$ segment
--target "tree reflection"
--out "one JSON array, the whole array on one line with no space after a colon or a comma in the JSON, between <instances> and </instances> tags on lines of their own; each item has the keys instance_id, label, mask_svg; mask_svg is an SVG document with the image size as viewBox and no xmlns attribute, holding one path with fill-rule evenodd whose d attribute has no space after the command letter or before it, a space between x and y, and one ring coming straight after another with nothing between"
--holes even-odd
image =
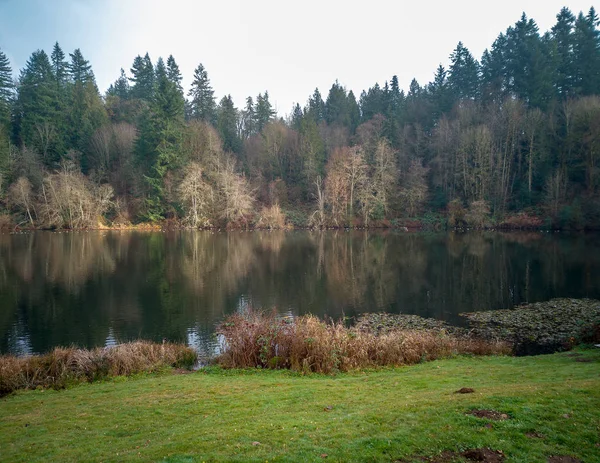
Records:
<instances>
[{"instance_id":1,"label":"tree reflection","mask_svg":"<svg viewBox=\"0 0 600 463\"><path fill-rule=\"evenodd\" d=\"M337 318L369 311L385 311L417 314L459 323L459 312L512 307L517 304L559 297L600 297L600 240L595 236L555 236L550 234L458 233L441 234L351 231L319 232L290 231L221 233L184 231L167 233L145 232L33 233L0 237L0 351L44 351L56 345L74 344L89 347L139 338L188 342L207 348L216 323L230 313L245 307L274 308L285 314L312 314Z\"/></svg>"}]
</instances>

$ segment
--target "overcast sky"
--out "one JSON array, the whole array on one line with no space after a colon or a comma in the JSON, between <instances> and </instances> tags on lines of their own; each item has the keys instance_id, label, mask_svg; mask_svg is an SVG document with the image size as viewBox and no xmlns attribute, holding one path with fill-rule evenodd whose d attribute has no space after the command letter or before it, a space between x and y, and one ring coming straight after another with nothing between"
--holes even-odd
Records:
<instances>
[{"instance_id":1,"label":"overcast sky","mask_svg":"<svg viewBox=\"0 0 600 463\"><path fill-rule=\"evenodd\" d=\"M78 47L92 64L100 91L104 92L118 76L121 66L129 73L134 56L148 52L153 60L173 54L182 71L186 90L191 82L193 71L200 62L204 64L218 99L229 92L238 106L243 106L246 97L267 90L280 115L288 114L296 101L303 105L316 86L325 97L335 79L357 95L377 82L382 83L396 73L402 88L406 89L414 76L422 85L431 81L438 64L447 66L450 54L460 39L478 60L499 34L517 21L523 11L537 22L541 32L549 30L562 6L567 6L576 14L582 10L586 13L593 4L591 0L578 1L556 0L432 0L428 1L374 0L221 0L217 1L169 0L0 0L0 48L9 58L16 74L34 50L43 49L50 53L54 42L58 41L66 54Z\"/></svg>"}]
</instances>

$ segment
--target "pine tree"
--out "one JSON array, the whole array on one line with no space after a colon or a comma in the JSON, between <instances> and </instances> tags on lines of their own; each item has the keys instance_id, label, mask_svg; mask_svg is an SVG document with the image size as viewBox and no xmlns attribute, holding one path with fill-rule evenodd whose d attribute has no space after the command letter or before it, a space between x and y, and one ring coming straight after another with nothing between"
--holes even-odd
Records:
<instances>
[{"instance_id":1,"label":"pine tree","mask_svg":"<svg viewBox=\"0 0 600 463\"><path fill-rule=\"evenodd\" d=\"M347 96L345 88L340 85L337 80L332 86L329 92L325 105L325 120L329 125L348 126L350 117L349 117Z\"/></svg>"},{"instance_id":2,"label":"pine tree","mask_svg":"<svg viewBox=\"0 0 600 463\"><path fill-rule=\"evenodd\" d=\"M482 101L487 104L494 102L498 104L504 99L508 91L507 72L506 66L507 40L505 35L502 32L493 43L491 50L485 50L482 57L481 64L481 93Z\"/></svg>"},{"instance_id":3,"label":"pine tree","mask_svg":"<svg viewBox=\"0 0 600 463\"><path fill-rule=\"evenodd\" d=\"M549 60L549 38L540 39L537 23L523 14L520 20L515 25L507 30L505 59L506 65L506 83L508 92L533 106L544 107L552 97L554 92L552 88L552 71Z\"/></svg>"},{"instance_id":4,"label":"pine tree","mask_svg":"<svg viewBox=\"0 0 600 463\"><path fill-rule=\"evenodd\" d=\"M575 22L574 39L574 72L575 70L574 83L578 95L590 95L600 93L600 33L598 30L598 17L593 6L585 17L581 12Z\"/></svg>"},{"instance_id":5,"label":"pine tree","mask_svg":"<svg viewBox=\"0 0 600 463\"><path fill-rule=\"evenodd\" d=\"M361 115L360 112L360 108L355 96L352 90L348 91L347 100L348 125L351 134L354 134L357 128L360 123L360 119Z\"/></svg>"},{"instance_id":6,"label":"pine tree","mask_svg":"<svg viewBox=\"0 0 600 463\"><path fill-rule=\"evenodd\" d=\"M394 115L396 119L400 119L400 113L403 102L403 96L401 91L399 87L398 78L395 74L392 78L390 86L390 95L391 111Z\"/></svg>"},{"instance_id":7,"label":"pine tree","mask_svg":"<svg viewBox=\"0 0 600 463\"><path fill-rule=\"evenodd\" d=\"M575 71L573 67L573 56L574 36L573 32L575 20L575 17L568 8L564 7L557 16L557 22L552 29L552 34L555 72L554 79L554 85L556 93L564 99L572 93L574 88L574 83Z\"/></svg>"},{"instance_id":8,"label":"pine tree","mask_svg":"<svg viewBox=\"0 0 600 463\"><path fill-rule=\"evenodd\" d=\"M170 54L167 60L167 76L169 80L175 84L179 91L183 94L183 89L181 84L182 80L182 76L179 67L175 61L174 57Z\"/></svg>"},{"instance_id":9,"label":"pine tree","mask_svg":"<svg viewBox=\"0 0 600 463\"><path fill-rule=\"evenodd\" d=\"M56 41L51 55L52 69L58 92L64 91L65 88L68 81L68 64L65 59L65 55L60 46Z\"/></svg>"},{"instance_id":10,"label":"pine tree","mask_svg":"<svg viewBox=\"0 0 600 463\"><path fill-rule=\"evenodd\" d=\"M438 118L443 114L447 113L452 109L453 101L451 91L450 91L447 79L447 72L444 67L440 64L435 73L433 82L429 84L429 93L432 101L435 107L434 112L434 117Z\"/></svg>"},{"instance_id":11,"label":"pine tree","mask_svg":"<svg viewBox=\"0 0 600 463\"><path fill-rule=\"evenodd\" d=\"M263 97L262 93L258 95L255 109L256 115L256 130L260 133L265 126L273 119L275 115L275 111L273 109L269 100L269 95L266 90Z\"/></svg>"},{"instance_id":12,"label":"pine tree","mask_svg":"<svg viewBox=\"0 0 600 463\"><path fill-rule=\"evenodd\" d=\"M14 130L16 140L35 149L41 154L44 161L51 165L63 154L63 146L61 146L61 139L56 122L60 119L56 103L56 88L51 64L47 54L42 50L37 50L30 57L20 75L17 102L17 118Z\"/></svg>"},{"instance_id":13,"label":"pine tree","mask_svg":"<svg viewBox=\"0 0 600 463\"><path fill-rule=\"evenodd\" d=\"M9 154L10 115L14 96L14 88L12 78L12 72L9 61L6 55L0 49L0 181L3 181L6 174Z\"/></svg>"},{"instance_id":14,"label":"pine tree","mask_svg":"<svg viewBox=\"0 0 600 463\"><path fill-rule=\"evenodd\" d=\"M363 91L360 98L360 105L362 116L362 121L365 122L373 118L377 114L382 114L385 112L383 91L377 82L373 87L369 88L367 92Z\"/></svg>"},{"instance_id":15,"label":"pine tree","mask_svg":"<svg viewBox=\"0 0 600 463\"><path fill-rule=\"evenodd\" d=\"M241 142L238 133L238 114L230 95L226 95L220 102L217 112L217 129L223 142L223 146L225 150L237 153L241 152Z\"/></svg>"},{"instance_id":16,"label":"pine tree","mask_svg":"<svg viewBox=\"0 0 600 463\"><path fill-rule=\"evenodd\" d=\"M130 95L130 90L129 81L127 77L123 68L121 68L119 77L109 88L107 92L108 95L116 96L123 100L127 100Z\"/></svg>"},{"instance_id":17,"label":"pine tree","mask_svg":"<svg viewBox=\"0 0 600 463\"><path fill-rule=\"evenodd\" d=\"M479 76L480 72L479 63L473 57L468 49L460 41L450 57L451 63L449 68L448 79L448 84L456 99L474 99L478 97L479 91Z\"/></svg>"},{"instance_id":18,"label":"pine tree","mask_svg":"<svg viewBox=\"0 0 600 463\"><path fill-rule=\"evenodd\" d=\"M132 77L129 79L133 84L131 90L131 97L149 102L153 99L155 75L153 64L147 52L143 59L139 54L134 60L131 70Z\"/></svg>"},{"instance_id":19,"label":"pine tree","mask_svg":"<svg viewBox=\"0 0 600 463\"><path fill-rule=\"evenodd\" d=\"M212 88L206 71L203 65L200 63L194 72L194 78L188 95L190 98L191 118L199 120L203 120L214 124L216 121L216 106L214 92Z\"/></svg>"},{"instance_id":20,"label":"pine tree","mask_svg":"<svg viewBox=\"0 0 600 463\"><path fill-rule=\"evenodd\" d=\"M306 112L308 116L312 118L318 124L325 119L325 104L323 100L320 92L317 87L309 99L308 104L308 109Z\"/></svg>"},{"instance_id":21,"label":"pine tree","mask_svg":"<svg viewBox=\"0 0 600 463\"><path fill-rule=\"evenodd\" d=\"M151 166L148 173L145 177L149 188L147 192L145 217L150 221L160 220L171 215L172 209L165 185L165 179L168 172L173 170L180 166L185 104L183 96L175 82L169 79L168 71L162 58L159 58L156 65L154 81L156 82L153 97L150 103L150 115L143 115L140 125L140 136L136 147L139 162L146 166Z\"/></svg>"},{"instance_id":22,"label":"pine tree","mask_svg":"<svg viewBox=\"0 0 600 463\"><path fill-rule=\"evenodd\" d=\"M241 112L241 136L244 140L255 134L256 134L256 118L253 99L249 96L246 100L246 104L245 108Z\"/></svg>"},{"instance_id":23,"label":"pine tree","mask_svg":"<svg viewBox=\"0 0 600 463\"><path fill-rule=\"evenodd\" d=\"M72 82L85 84L86 83L95 80L91 67L88 61L84 59L80 49L76 49L70 56L72 61L67 65L68 72L70 76Z\"/></svg>"},{"instance_id":24,"label":"pine tree","mask_svg":"<svg viewBox=\"0 0 600 463\"><path fill-rule=\"evenodd\" d=\"M0 50L0 129L4 126L7 130L10 119L10 109L14 95L14 87L12 75L12 70L7 56Z\"/></svg>"},{"instance_id":25,"label":"pine tree","mask_svg":"<svg viewBox=\"0 0 600 463\"><path fill-rule=\"evenodd\" d=\"M299 130L304 116L302 109L298 103L296 103L293 108L289 124L294 130Z\"/></svg>"},{"instance_id":26,"label":"pine tree","mask_svg":"<svg viewBox=\"0 0 600 463\"><path fill-rule=\"evenodd\" d=\"M72 61L67 65L71 83L69 87L70 91L67 115L68 124L62 131L66 136L67 148L76 150L82 153L81 162L82 171L87 172L88 167L87 148L94 131L107 122L107 115L97 87L91 65L83 56L80 50L76 49L70 56Z\"/></svg>"}]
</instances>

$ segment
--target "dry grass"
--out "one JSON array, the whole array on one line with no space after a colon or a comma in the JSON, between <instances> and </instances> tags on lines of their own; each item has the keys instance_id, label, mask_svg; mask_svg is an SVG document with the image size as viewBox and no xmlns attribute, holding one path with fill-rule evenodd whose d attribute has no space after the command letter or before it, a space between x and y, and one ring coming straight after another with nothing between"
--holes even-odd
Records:
<instances>
[{"instance_id":1,"label":"dry grass","mask_svg":"<svg viewBox=\"0 0 600 463\"><path fill-rule=\"evenodd\" d=\"M177 367L190 367L197 361L197 354L193 349L184 345L167 343L159 344L143 341L139 341L108 348L98 348L91 350L72 348L55 348L51 353L26 357L0 356L0 397L18 389L49 388L61 388L70 383L91 381L105 377L126 375L157 370L168 366Z\"/></svg>"},{"instance_id":2,"label":"dry grass","mask_svg":"<svg viewBox=\"0 0 600 463\"><path fill-rule=\"evenodd\" d=\"M443 330L394 330L382 335L378 335L345 327L341 322L327 323L313 316L303 316L293 320L279 318L276 313L251 312L244 314L234 314L221 324L218 331L225 338L226 346L218 361L223 367L236 368L261 367L266 368L288 368L297 371L327 373L379 366L408 365L430 360L450 357L459 354L488 355L510 353L510 345L500 342L493 342L450 334Z\"/></svg>"}]
</instances>

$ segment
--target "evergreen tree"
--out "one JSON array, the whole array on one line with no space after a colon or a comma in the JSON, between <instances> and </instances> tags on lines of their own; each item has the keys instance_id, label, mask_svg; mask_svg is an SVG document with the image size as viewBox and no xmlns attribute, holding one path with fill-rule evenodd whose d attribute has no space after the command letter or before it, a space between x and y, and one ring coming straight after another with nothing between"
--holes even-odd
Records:
<instances>
[{"instance_id":1,"label":"evergreen tree","mask_svg":"<svg viewBox=\"0 0 600 463\"><path fill-rule=\"evenodd\" d=\"M320 92L317 87L310 98L309 97L307 115L312 118L318 124L325 119L325 104L323 100Z\"/></svg>"},{"instance_id":2,"label":"evergreen tree","mask_svg":"<svg viewBox=\"0 0 600 463\"><path fill-rule=\"evenodd\" d=\"M352 90L348 91L347 100L348 124L351 134L354 134L357 128L360 123L361 114L360 113L360 107Z\"/></svg>"},{"instance_id":3,"label":"evergreen tree","mask_svg":"<svg viewBox=\"0 0 600 463\"><path fill-rule=\"evenodd\" d=\"M520 20L506 31L506 51L505 55L506 69L506 84L509 92L533 106L544 107L553 96L552 81L552 72L549 60L549 38L541 39L539 35L537 23L523 14Z\"/></svg>"},{"instance_id":4,"label":"evergreen tree","mask_svg":"<svg viewBox=\"0 0 600 463\"><path fill-rule=\"evenodd\" d=\"M170 54L167 60L167 75L169 80L174 83L181 93L183 94L183 89L181 83L183 78L182 77L179 67L175 61L174 57Z\"/></svg>"},{"instance_id":5,"label":"evergreen tree","mask_svg":"<svg viewBox=\"0 0 600 463\"><path fill-rule=\"evenodd\" d=\"M289 125L295 130L299 130L301 125L302 121L304 115L302 109L298 103L296 103L293 108L292 113L290 117L290 121Z\"/></svg>"},{"instance_id":6,"label":"evergreen tree","mask_svg":"<svg viewBox=\"0 0 600 463\"><path fill-rule=\"evenodd\" d=\"M137 98L149 102L153 99L155 77L154 68L147 52L144 58L138 55L134 60L131 70L132 77L129 79L133 84L131 90L131 94L132 98Z\"/></svg>"},{"instance_id":7,"label":"evergreen tree","mask_svg":"<svg viewBox=\"0 0 600 463\"><path fill-rule=\"evenodd\" d=\"M13 129L17 142L33 147L41 154L44 161L50 164L56 161L63 153L64 148L61 144L61 139L57 124L59 114L56 104L56 87L50 61L47 54L42 50L36 50L30 57L20 75L18 92L16 121Z\"/></svg>"},{"instance_id":8,"label":"evergreen tree","mask_svg":"<svg viewBox=\"0 0 600 463\"><path fill-rule=\"evenodd\" d=\"M271 121L272 121L275 115L275 111L273 109L269 100L269 95L266 90L263 97L262 93L258 95L255 109L256 115L256 130L260 133L265 126Z\"/></svg>"},{"instance_id":9,"label":"evergreen tree","mask_svg":"<svg viewBox=\"0 0 600 463\"><path fill-rule=\"evenodd\" d=\"M507 40L505 35L502 32L494 42L490 51L486 49L483 54L481 62L481 94L483 102L487 104L492 102L499 103L504 99L507 93L507 73L506 64Z\"/></svg>"},{"instance_id":10,"label":"evergreen tree","mask_svg":"<svg viewBox=\"0 0 600 463\"><path fill-rule=\"evenodd\" d=\"M360 105L362 116L362 121L364 122L370 120L377 114L385 114L383 91L377 82L372 88L369 88L367 92L363 91L360 98Z\"/></svg>"},{"instance_id":11,"label":"evergreen tree","mask_svg":"<svg viewBox=\"0 0 600 463\"><path fill-rule=\"evenodd\" d=\"M82 153L81 162L82 171L86 172L88 167L87 155L89 142L95 130L107 122L107 115L97 87L91 65L83 56L80 50L76 49L70 56L72 60L67 67L71 82L70 86L69 105L67 112L68 124L63 131L67 136L66 143L68 149L74 149Z\"/></svg>"},{"instance_id":12,"label":"evergreen tree","mask_svg":"<svg viewBox=\"0 0 600 463\"><path fill-rule=\"evenodd\" d=\"M9 154L10 115L13 98L13 90L12 72L9 61L6 55L0 49L0 182L5 180Z\"/></svg>"},{"instance_id":13,"label":"evergreen tree","mask_svg":"<svg viewBox=\"0 0 600 463\"><path fill-rule=\"evenodd\" d=\"M68 72L72 82L76 83L80 83L84 84L91 81L94 81L94 76L92 71L91 66L87 60L85 60L80 50L81 49L77 49L70 55L71 61L67 66Z\"/></svg>"},{"instance_id":14,"label":"evergreen tree","mask_svg":"<svg viewBox=\"0 0 600 463\"><path fill-rule=\"evenodd\" d=\"M600 33L598 30L598 17L593 6L585 17L581 12L575 22L574 39L574 84L577 94L582 95L590 95L600 93Z\"/></svg>"},{"instance_id":15,"label":"evergreen tree","mask_svg":"<svg viewBox=\"0 0 600 463\"><path fill-rule=\"evenodd\" d=\"M52 66L53 73L57 88L57 92L63 92L65 88L68 81L69 74L68 73L69 70L67 61L65 59L65 55L57 41L53 48L51 56Z\"/></svg>"},{"instance_id":16,"label":"evergreen tree","mask_svg":"<svg viewBox=\"0 0 600 463\"><path fill-rule=\"evenodd\" d=\"M14 95L14 86L12 76L12 70L7 56L0 49L0 130L3 126L7 130L10 119L10 109Z\"/></svg>"},{"instance_id":17,"label":"evergreen tree","mask_svg":"<svg viewBox=\"0 0 600 463\"><path fill-rule=\"evenodd\" d=\"M434 117L438 118L443 114L447 113L452 109L453 101L451 90L450 90L447 78L447 72L444 67L440 64L435 73L433 82L429 84L429 91L430 97L434 106Z\"/></svg>"},{"instance_id":18,"label":"evergreen tree","mask_svg":"<svg viewBox=\"0 0 600 463\"><path fill-rule=\"evenodd\" d=\"M129 81L127 77L123 68L121 68L119 77L109 88L107 92L108 95L119 97L122 100L127 100L130 95L130 90Z\"/></svg>"},{"instance_id":19,"label":"evergreen tree","mask_svg":"<svg viewBox=\"0 0 600 463\"><path fill-rule=\"evenodd\" d=\"M456 99L476 99L479 93L479 76L480 72L479 63L473 57L468 49L464 45L460 41L450 57L451 63L449 68L448 79L448 85Z\"/></svg>"},{"instance_id":20,"label":"evergreen tree","mask_svg":"<svg viewBox=\"0 0 600 463\"><path fill-rule=\"evenodd\" d=\"M325 105L325 120L329 125L348 126L350 117L348 109L348 104L346 90L336 81L332 86L329 92Z\"/></svg>"},{"instance_id":21,"label":"evergreen tree","mask_svg":"<svg viewBox=\"0 0 600 463\"><path fill-rule=\"evenodd\" d=\"M181 162L180 154L183 132L185 101L176 83L169 79L168 71L162 58L158 58L154 80L156 84L153 98L150 105L150 115L143 116L140 125L140 135L136 148L139 162L146 166L151 166L145 178L149 187L147 192L145 217L152 221L166 218L172 214L172 208L165 184L167 173L177 168Z\"/></svg>"},{"instance_id":22,"label":"evergreen tree","mask_svg":"<svg viewBox=\"0 0 600 463\"><path fill-rule=\"evenodd\" d=\"M552 29L552 34L555 72L553 85L557 94L564 98L568 97L572 92L574 88L573 48L574 44L574 36L573 32L575 20L575 17L568 8L564 7L557 16L557 22Z\"/></svg>"},{"instance_id":23,"label":"evergreen tree","mask_svg":"<svg viewBox=\"0 0 600 463\"><path fill-rule=\"evenodd\" d=\"M396 119L400 119L400 114L403 103L403 97L402 92L399 87L398 78L395 74L392 78L390 86L390 97L391 111L394 115Z\"/></svg>"},{"instance_id":24,"label":"evergreen tree","mask_svg":"<svg viewBox=\"0 0 600 463\"><path fill-rule=\"evenodd\" d=\"M243 140L248 138L256 133L256 118L253 99L249 96L246 100L246 107L242 110L241 114L242 120L242 128L241 133Z\"/></svg>"},{"instance_id":25,"label":"evergreen tree","mask_svg":"<svg viewBox=\"0 0 600 463\"><path fill-rule=\"evenodd\" d=\"M238 133L238 113L235 107L232 99L230 95L226 95L220 102L217 113L217 129L221 137L223 144L223 148L227 151L238 153L241 151L241 142Z\"/></svg>"},{"instance_id":26,"label":"evergreen tree","mask_svg":"<svg viewBox=\"0 0 600 463\"><path fill-rule=\"evenodd\" d=\"M200 62L194 73L194 79L192 83L191 88L188 94L190 98L191 118L199 120L204 120L210 123L215 123L216 119L216 106L214 92L210 84L207 73L203 65Z\"/></svg>"}]
</instances>

